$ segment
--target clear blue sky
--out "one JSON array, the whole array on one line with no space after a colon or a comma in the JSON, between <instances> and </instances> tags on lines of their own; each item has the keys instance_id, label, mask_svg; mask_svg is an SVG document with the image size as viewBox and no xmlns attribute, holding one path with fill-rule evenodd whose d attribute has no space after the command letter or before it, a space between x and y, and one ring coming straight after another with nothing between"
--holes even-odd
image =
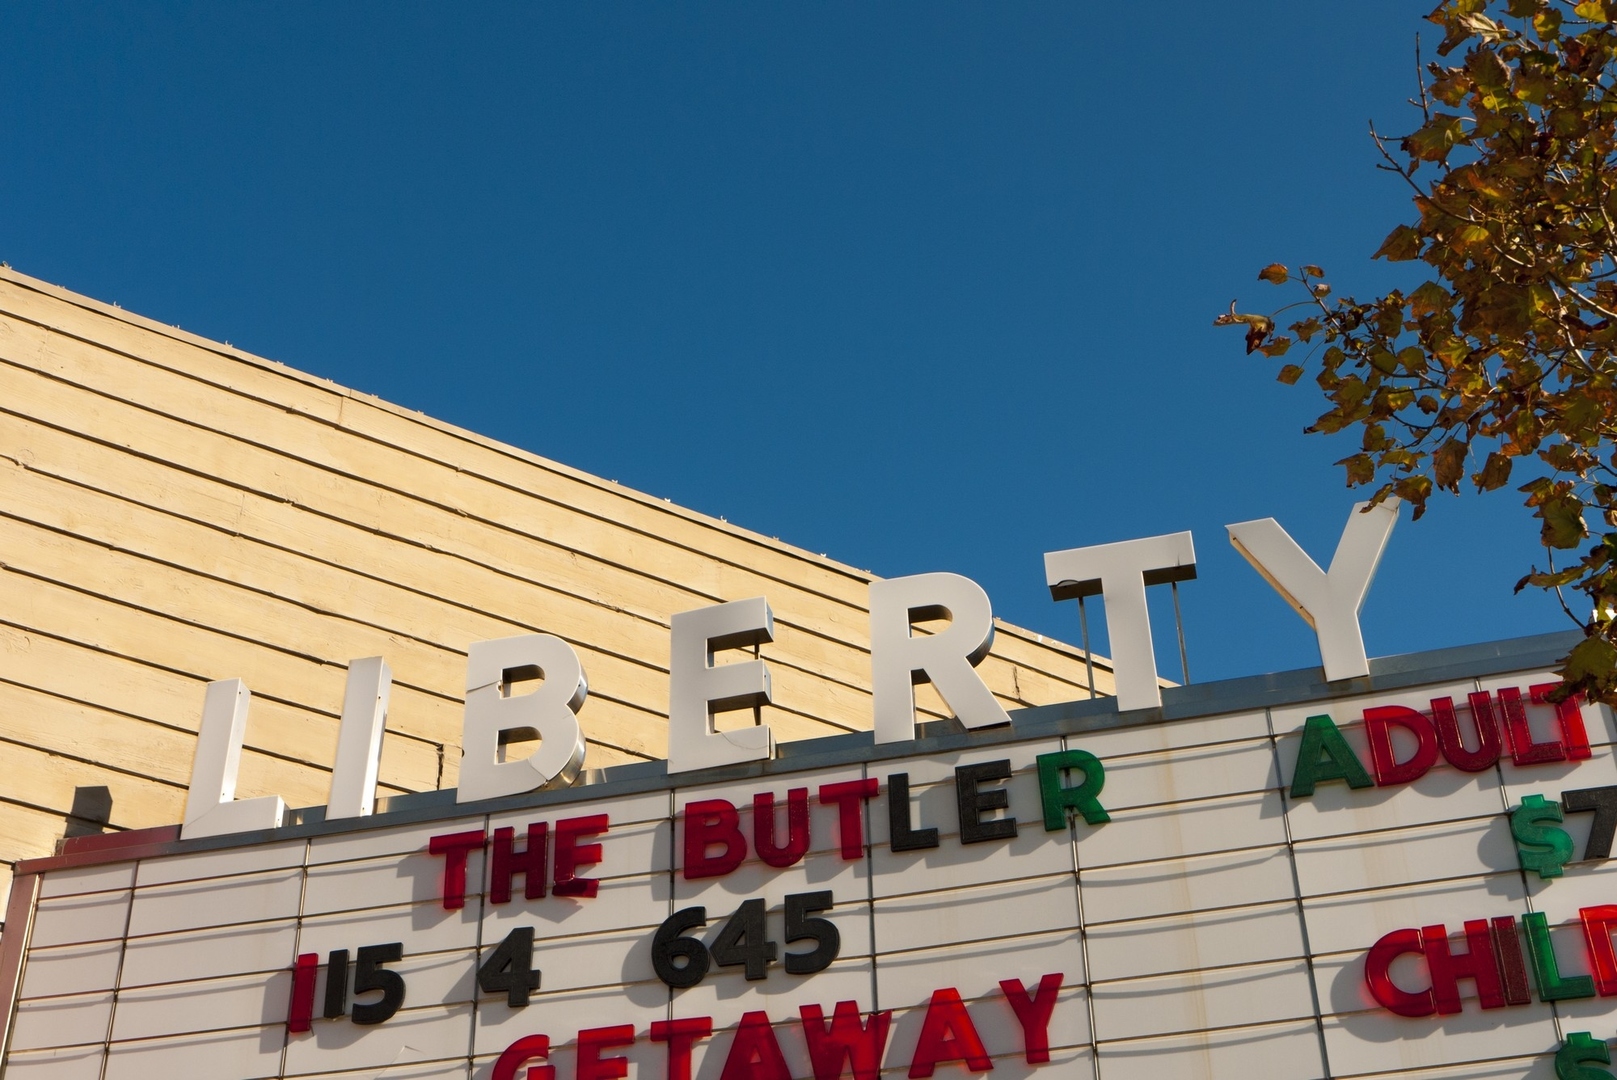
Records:
<instances>
[{"instance_id":1,"label":"clear blue sky","mask_svg":"<svg viewBox=\"0 0 1617 1080\"><path fill-rule=\"evenodd\" d=\"M8 5L0 15L0 257L22 271L289 364L887 576L950 569L980 581L1004 618L1076 642L1076 607L1051 603L1043 584L1043 551L1192 529L1202 576L1181 591L1195 681L1318 664L1313 635L1228 545L1224 524L1273 515L1324 564L1354 499L1333 463L1351 447L1300 433L1320 409L1317 389L1275 384L1273 362L1243 356L1238 332L1209 325L1234 296L1253 309L1281 295L1254 276L1270 260L1322 263L1339 291L1369 292L1396 280L1368 256L1409 207L1397 180L1375 171L1366 120L1396 133L1409 124L1414 40L1430 2L1270 3L518 5L384 4ZM1364 613L1369 652L1382 655L1563 628L1552 602L1510 588L1542 552L1517 495L1436 500L1426 520L1400 523ZM1170 620L1157 619L1163 674L1178 676Z\"/></svg>"}]
</instances>

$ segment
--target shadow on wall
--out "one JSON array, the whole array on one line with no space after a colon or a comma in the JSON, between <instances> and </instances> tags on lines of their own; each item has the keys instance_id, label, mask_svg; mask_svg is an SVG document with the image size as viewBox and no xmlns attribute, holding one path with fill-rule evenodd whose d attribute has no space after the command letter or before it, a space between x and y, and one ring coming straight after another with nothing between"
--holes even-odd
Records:
<instances>
[{"instance_id":1,"label":"shadow on wall","mask_svg":"<svg viewBox=\"0 0 1617 1080\"><path fill-rule=\"evenodd\" d=\"M80 786L75 788L73 802L66 819L65 838L102 834L110 818L113 801L109 788L105 786Z\"/></svg>"}]
</instances>

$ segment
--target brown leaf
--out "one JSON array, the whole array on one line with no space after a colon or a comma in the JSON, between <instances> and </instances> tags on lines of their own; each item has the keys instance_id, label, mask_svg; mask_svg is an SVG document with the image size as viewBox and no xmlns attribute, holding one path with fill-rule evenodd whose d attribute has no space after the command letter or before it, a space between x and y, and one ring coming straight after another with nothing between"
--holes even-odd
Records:
<instances>
[{"instance_id":1,"label":"brown leaf","mask_svg":"<svg viewBox=\"0 0 1617 1080\"><path fill-rule=\"evenodd\" d=\"M1427 499L1432 491L1432 481L1423 475L1404 477L1393 484L1394 493L1402 499L1410 503L1413 509L1412 520L1418 520L1425 512Z\"/></svg>"},{"instance_id":2,"label":"brown leaf","mask_svg":"<svg viewBox=\"0 0 1617 1080\"><path fill-rule=\"evenodd\" d=\"M1482 470L1471 477L1480 491L1488 491L1497 489L1508 483L1513 464L1512 458L1494 450L1489 455Z\"/></svg>"},{"instance_id":3,"label":"brown leaf","mask_svg":"<svg viewBox=\"0 0 1617 1080\"><path fill-rule=\"evenodd\" d=\"M1439 488L1457 493L1459 481L1464 474L1464 466L1468 448L1465 443L1451 438L1437 449L1432 456L1435 485Z\"/></svg>"},{"instance_id":4,"label":"brown leaf","mask_svg":"<svg viewBox=\"0 0 1617 1080\"><path fill-rule=\"evenodd\" d=\"M1295 364L1287 364L1282 367L1277 376L1277 381L1287 385L1294 385L1299 379L1303 373L1303 368Z\"/></svg>"},{"instance_id":5,"label":"brown leaf","mask_svg":"<svg viewBox=\"0 0 1617 1080\"><path fill-rule=\"evenodd\" d=\"M1413 227L1406 225L1399 225L1390 233L1371 257L1376 258L1384 258L1390 261L1408 261L1418 258L1421 250L1422 240L1420 233Z\"/></svg>"},{"instance_id":6,"label":"brown leaf","mask_svg":"<svg viewBox=\"0 0 1617 1080\"><path fill-rule=\"evenodd\" d=\"M1369 483L1374 479L1375 469L1373 461L1368 454L1360 453L1351 456L1335 463L1345 467L1347 475L1347 486L1351 487Z\"/></svg>"},{"instance_id":7,"label":"brown leaf","mask_svg":"<svg viewBox=\"0 0 1617 1080\"><path fill-rule=\"evenodd\" d=\"M1478 86L1488 90L1497 90L1508 86L1510 81L1510 70L1495 51L1484 49L1476 49L1467 55L1465 65L1468 72Z\"/></svg>"},{"instance_id":8,"label":"brown leaf","mask_svg":"<svg viewBox=\"0 0 1617 1080\"><path fill-rule=\"evenodd\" d=\"M1289 279L1288 269L1283 264L1273 263L1262 269L1258 275L1259 279L1278 285L1286 283Z\"/></svg>"},{"instance_id":9,"label":"brown leaf","mask_svg":"<svg viewBox=\"0 0 1617 1080\"><path fill-rule=\"evenodd\" d=\"M1265 339L1274 327L1273 320L1266 316L1238 313L1234 310L1236 302L1232 300L1229 312L1219 315L1213 322L1214 326L1244 325L1248 328L1245 339L1247 355L1261 347Z\"/></svg>"},{"instance_id":10,"label":"brown leaf","mask_svg":"<svg viewBox=\"0 0 1617 1080\"><path fill-rule=\"evenodd\" d=\"M1440 285L1428 280L1410 294L1410 305L1417 318L1444 310L1450 305L1450 293Z\"/></svg>"},{"instance_id":11,"label":"brown leaf","mask_svg":"<svg viewBox=\"0 0 1617 1080\"><path fill-rule=\"evenodd\" d=\"M1304 274L1310 276L1318 278L1324 277L1325 273L1322 268L1312 264L1304 264L1301 269Z\"/></svg>"}]
</instances>

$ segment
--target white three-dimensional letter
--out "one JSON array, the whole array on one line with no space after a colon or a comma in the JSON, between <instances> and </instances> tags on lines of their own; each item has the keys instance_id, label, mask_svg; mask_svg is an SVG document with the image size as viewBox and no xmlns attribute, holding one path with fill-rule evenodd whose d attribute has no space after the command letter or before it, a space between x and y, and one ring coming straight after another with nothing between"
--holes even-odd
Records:
<instances>
[{"instance_id":1,"label":"white three-dimensional letter","mask_svg":"<svg viewBox=\"0 0 1617 1080\"><path fill-rule=\"evenodd\" d=\"M473 643L468 652L462 762L456 801L460 803L528 792L547 785L569 785L576 779L585 758L585 741L576 714L588 695L587 681L578 656L568 643L549 634L533 634ZM541 746L528 757L512 761L504 760L504 744L512 735L541 739ZM544 679L539 688L527 693L513 693L513 684L535 676Z\"/></svg>"},{"instance_id":2,"label":"white three-dimensional letter","mask_svg":"<svg viewBox=\"0 0 1617 1080\"><path fill-rule=\"evenodd\" d=\"M1047 582L1056 601L1100 594L1103 598L1119 711L1161 706L1146 594L1146 586L1195 578L1196 574L1192 533L1184 532L1045 554Z\"/></svg>"},{"instance_id":3,"label":"white three-dimensional letter","mask_svg":"<svg viewBox=\"0 0 1617 1080\"><path fill-rule=\"evenodd\" d=\"M875 742L881 744L915 739L914 683L931 682L964 726L977 728L1009 724L1009 716L973 669L989 654L995 632L989 596L977 583L956 573L931 573L871 582L869 596L873 701ZM913 635L913 623L947 617L949 625L933 635Z\"/></svg>"},{"instance_id":4,"label":"white three-dimensional letter","mask_svg":"<svg viewBox=\"0 0 1617 1080\"><path fill-rule=\"evenodd\" d=\"M1273 518L1227 525L1231 543L1316 631L1327 682L1368 675L1369 667L1358 615L1398 516L1398 499L1389 499L1366 513L1367 502L1356 504L1341 537L1328 572L1322 570Z\"/></svg>"},{"instance_id":5,"label":"white three-dimensional letter","mask_svg":"<svg viewBox=\"0 0 1617 1080\"><path fill-rule=\"evenodd\" d=\"M714 730L713 713L759 707L771 703L771 681L768 667L759 659L713 665L714 653L725 650L754 647L773 640L773 614L764 597L757 597L674 614L671 620L670 702L667 769L671 773L772 758L775 749L772 732L766 723L725 731Z\"/></svg>"}]
</instances>

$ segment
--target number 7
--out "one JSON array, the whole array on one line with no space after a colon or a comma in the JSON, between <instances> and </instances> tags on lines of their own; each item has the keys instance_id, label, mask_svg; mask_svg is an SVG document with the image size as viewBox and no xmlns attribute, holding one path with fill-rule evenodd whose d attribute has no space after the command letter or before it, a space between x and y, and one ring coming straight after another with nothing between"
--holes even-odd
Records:
<instances>
[{"instance_id":1,"label":"number 7","mask_svg":"<svg viewBox=\"0 0 1617 1080\"><path fill-rule=\"evenodd\" d=\"M1595 815L1583 856L1584 861L1609 859L1617 825L1617 785L1563 791L1561 799L1564 810L1569 812L1594 811Z\"/></svg>"}]
</instances>

